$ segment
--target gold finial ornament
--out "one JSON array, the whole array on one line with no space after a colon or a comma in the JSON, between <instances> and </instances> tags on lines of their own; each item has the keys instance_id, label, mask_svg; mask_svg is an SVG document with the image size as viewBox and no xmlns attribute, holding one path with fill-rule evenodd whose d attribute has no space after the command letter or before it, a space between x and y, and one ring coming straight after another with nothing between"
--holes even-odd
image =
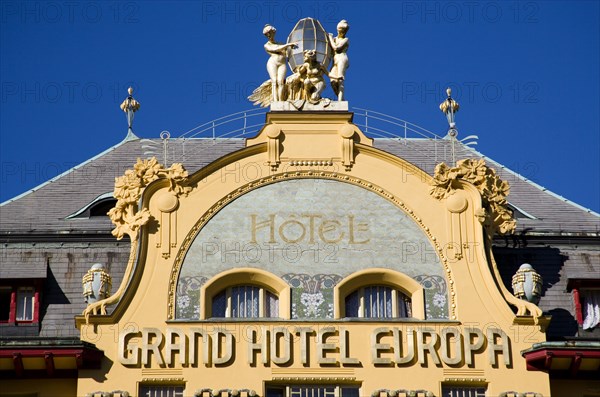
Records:
<instances>
[{"instance_id":1,"label":"gold finial ornament","mask_svg":"<svg viewBox=\"0 0 600 397\"><path fill-rule=\"evenodd\" d=\"M133 88L129 86L128 91L128 97L121 103L120 107L126 114L127 119L128 123L128 127L132 132L132 126L134 117L134 113L140 109L140 103L132 97L133 92Z\"/></svg>"},{"instance_id":2,"label":"gold finial ornament","mask_svg":"<svg viewBox=\"0 0 600 397\"><path fill-rule=\"evenodd\" d=\"M120 106L121 109L126 113L130 110L134 112L138 111L140 107L140 103L132 97L133 92L133 88L129 86L128 91L129 96L124 100Z\"/></svg>"},{"instance_id":3,"label":"gold finial ornament","mask_svg":"<svg viewBox=\"0 0 600 397\"><path fill-rule=\"evenodd\" d=\"M451 111L452 114L456 113L459 109L459 105L451 96L451 91L452 91L450 87L448 87L446 91L447 95L447 99L442 102L439 107L442 112L447 115Z\"/></svg>"}]
</instances>

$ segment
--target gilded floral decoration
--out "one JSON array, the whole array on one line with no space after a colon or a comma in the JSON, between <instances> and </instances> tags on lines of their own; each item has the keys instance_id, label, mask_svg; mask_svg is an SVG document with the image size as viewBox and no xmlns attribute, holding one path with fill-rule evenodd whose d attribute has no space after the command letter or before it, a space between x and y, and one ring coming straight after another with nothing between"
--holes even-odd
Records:
<instances>
[{"instance_id":1,"label":"gilded floral decoration","mask_svg":"<svg viewBox=\"0 0 600 397\"><path fill-rule=\"evenodd\" d=\"M499 178L494 169L487 167L483 159L465 159L457 162L455 167L450 167L444 163L440 163L435 167L431 192L432 196L439 200L447 198L459 188L458 181L468 182L477 188L482 197L483 209L476 213L478 220L500 234L512 234L516 227L516 223L512 215L512 211L508 208L506 199L510 190L509 183Z\"/></svg>"},{"instance_id":2,"label":"gilded floral decoration","mask_svg":"<svg viewBox=\"0 0 600 397\"><path fill-rule=\"evenodd\" d=\"M168 191L177 197L181 195L187 195L192 189L187 183L188 174L182 164L176 163L167 169L158 162L156 158L152 158L143 160L138 158L136 163L132 169L126 171L124 175L115 179L115 188L113 194L117 201L116 205L107 214L115 226L111 233L119 240L128 235L131 241L130 255L123 279L124 281L119 288L112 296L89 305L83 313L88 321L90 314L106 314L106 306L114 304L120 299L124 292L126 283L133 270L136 254L139 229L150 221L151 215L147 208L139 208L139 202L144 189L152 182L163 178L169 181Z\"/></svg>"}]
</instances>

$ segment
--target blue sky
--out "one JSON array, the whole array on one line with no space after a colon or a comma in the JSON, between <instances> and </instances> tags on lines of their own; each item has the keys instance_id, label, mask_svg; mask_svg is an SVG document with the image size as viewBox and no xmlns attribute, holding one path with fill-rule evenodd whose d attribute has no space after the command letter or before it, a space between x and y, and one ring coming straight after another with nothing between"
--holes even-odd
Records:
<instances>
[{"instance_id":1,"label":"blue sky","mask_svg":"<svg viewBox=\"0 0 600 397\"><path fill-rule=\"evenodd\" d=\"M136 115L135 130L140 137L155 138L165 129L175 137L204 122L252 107L245 97L266 78L263 26L269 22L278 28L277 40L284 41L298 19L308 16L316 17L332 33L341 18L350 22L350 68L347 73L346 94L351 106L375 110L407 120L443 136L448 126L438 107L446 86L451 85L462 110L456 115L460 138L476 133L479 151L550 190L595 211L600 211L600 64L600 9L597 1L488 1L484 2L420 1L387 2L333 1L164 2L148 1L25 2L4 0L0 4L0 138L0 202L14 197L121 141L126 136L126 119L118 107L132 83L142 107Z\"/></svg>"}]
</instances>

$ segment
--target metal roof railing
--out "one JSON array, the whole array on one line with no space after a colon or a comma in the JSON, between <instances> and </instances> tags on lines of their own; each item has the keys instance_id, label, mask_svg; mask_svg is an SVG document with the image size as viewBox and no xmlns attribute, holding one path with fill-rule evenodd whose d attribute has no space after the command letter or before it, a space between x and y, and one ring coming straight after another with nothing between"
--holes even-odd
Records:
<instances>
[{"instance_id":1,"label":"metal roof railing","mask_svg":"<svg viewBox=\"0 0 600 397\"><path fill-rule=\"evenodd\" d=\"M178 137L187 139L196 138L237 138L257 133L264 124L262 120L256 121L257 117L263 116L269 111L265 108L253 108L224 116L202 124L182 134ZM355 124L362 128L365 133L376 138L384 138L407 139L412 138L443 139L443 137L435 133L408 121L376 111L356 107L352 109L356 118Z\"/></svg>"},{"instance_id":2,"label":"metal roof railing","mask_svg":"<svg viewBox=\"0 0 600 397\"><path fill-rule=\"evenodd\" d=\"M210 139L219 141L252 137L256 135L264 125L264 118L269 109L256 107L224 116L199 125L183 133L176 138L181 145L180 154L175 156L171 161L185 161L186 153L186 140L193 139ZM429 139L440 143L447 141L444 137L408 121L376 111L356 107L351 109L354 113L354 122L370 137L381 139L394 139L406 142L410 139ZM198 155L199 153L188 152L187 155ZM412 149L419 151L416 147Z\"/></svg>"},{"instance_id":3,"label":"metal roof railing","mask_svg":"<svg viewBox=\"0 0 600 397\"><path fill-rule=\"evenodd\" d=\"M178 137L187 139L196 138L237 138L258 132L264 124L262 121L252 124L256 117L265 115L268 111L264 108L254 108L247 110L234 113L221 117L200 125L182 134Z\"/></svg>"},{"instance_id":4,"label":"metal roof railing","mask_svg":"<svg viewBox=\"0 0 600 397\"><path fill-rule=\"evenodd\" d=\"M380 112L353 107L355 118L358 117L358 120L355 120L355 124L362 128L364 133L370 137L379 138L407 139L414 138L421 138L437 140L443 137L415 124L409 122Z\"/></svg>"}]
</instances>

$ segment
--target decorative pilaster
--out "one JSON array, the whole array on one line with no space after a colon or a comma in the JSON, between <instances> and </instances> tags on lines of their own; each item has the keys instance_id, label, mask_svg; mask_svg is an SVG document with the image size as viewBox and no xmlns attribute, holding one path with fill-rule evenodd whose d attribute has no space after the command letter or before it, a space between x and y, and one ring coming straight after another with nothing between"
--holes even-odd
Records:
<instances>
[{"instance_id":1,"label":"decorative pilaster","mask_svg":"<svg viewBox=\"0 0 600 397\"><path fill-rule=\"evenodd\" d=\"M280 163L280 141L281 129L278 125L272 124L265 127L265 133L268 139L267 142L267 152L268 158L267 162L273 171L277 170Z\"/></svg>"},{"instance_id":2,"label":"decorative pilaster","mask_svg":"<svg viewBox=\"0 0 600 397\"><path fill-rule=\"evenodd\" d=\"M354 125L348 124L341 127L340 126L339 133L342 138L342 163L345 167L346 171L350 170L354 162L354 142L353 138L355 134L355 130Z\"/></svg>"}]
</instances>

